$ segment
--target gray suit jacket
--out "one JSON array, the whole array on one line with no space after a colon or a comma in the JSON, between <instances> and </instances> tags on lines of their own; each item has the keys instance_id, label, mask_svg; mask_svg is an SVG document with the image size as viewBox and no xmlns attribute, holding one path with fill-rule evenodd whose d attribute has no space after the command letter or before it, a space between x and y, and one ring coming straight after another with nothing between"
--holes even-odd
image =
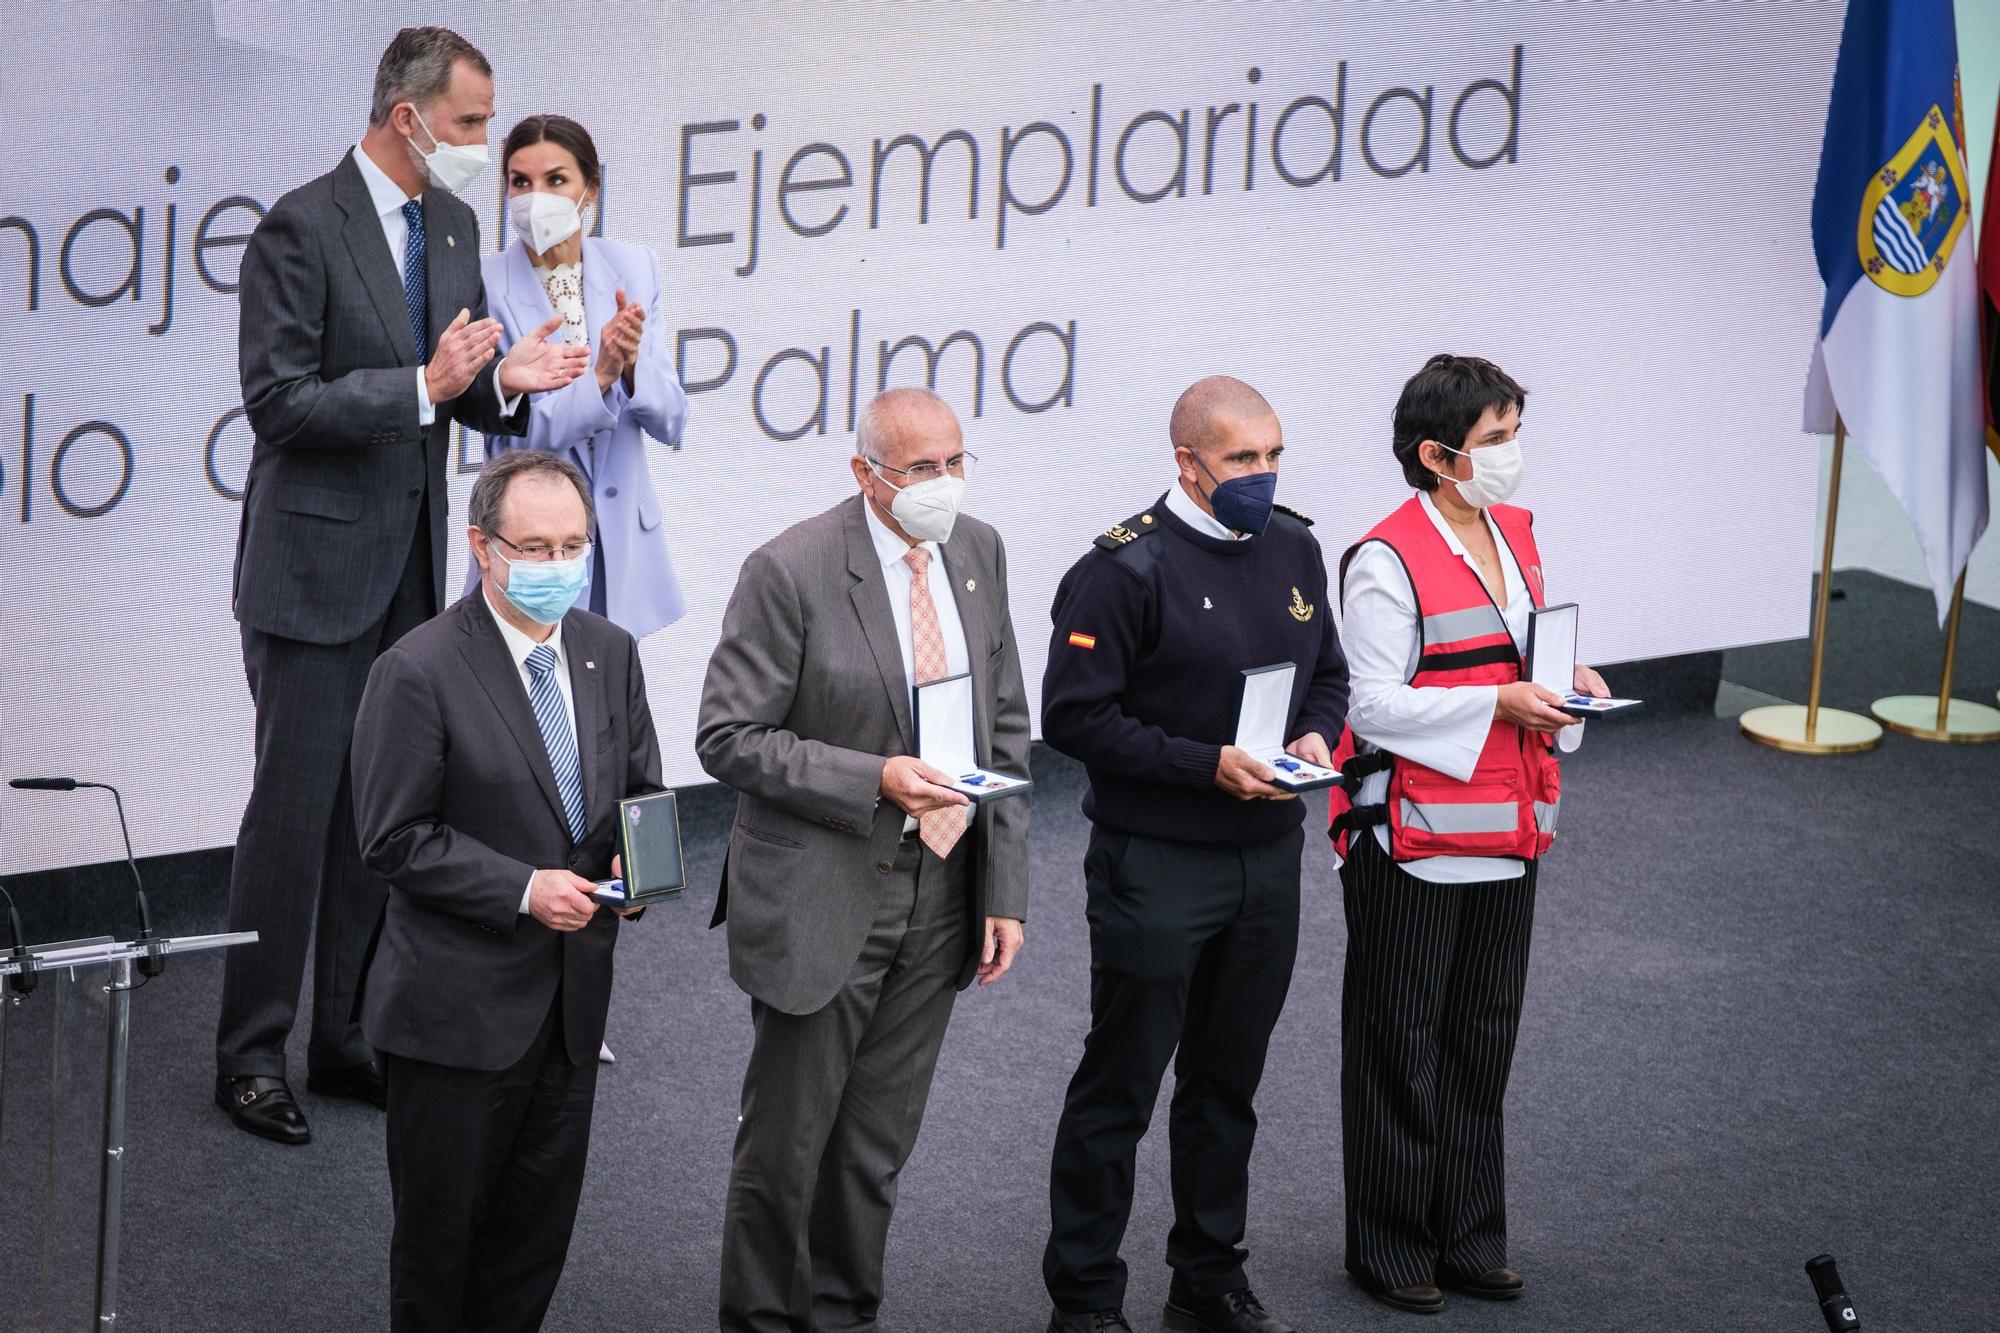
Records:
<instances>
[{"instance_id":1,"label":"gray suit jacket","mask_svg":"<svg viewBox=\"0 0 2000 1333\"><path fill-rule=\"evenodd\" d=\"M728 921L731 976L751 996L785 1013L813 1013L832 1000L857 961L900 839L905 814L878 794L884 759L913 752L911 696L883 574L858 494L779 535L746 559L707 672L695 741L704 770L741 793L715 919ZM1004 547L993 527L962 515L942 553L962 621L975 687L980 763L1002 771L1027 773L1031 723L1009 608ZM961 986L972 980L985 916L1026 918L1028 798L985 804L972 826L972 894Z\"/></svg>"},{"instance_id":2,"label":"gray suit jacket","mask_svg":"<svg viewBox=\"0 0 2000 1333\"><path fill-rule=\"evenodd\" d=\"M366 865L389 884L388 900L365 974L361 1005L364 1035L377 1049L438 1064L480 1070L506 1069L526 1052L560 986L566 1047L572 1062L595 1060L604 1031L619 918L601 908L579 932L557 933L516 910L533 870L565 867L589 879L609 876L621 798L661 789L661 763L635 641L624 630L590 613L572 610L563 622L586 803L586 836L573 843L544 741L518 670L477 587L444 613L409 633L375 662L356 720L352 756L354 814Z\"/></svg>"},{"instance_id":3,"label":"gray suit jacket","mask_svg":"<svg viewBox=\"0 0 2000 1333\"><path fill-rule=\"evenodd\" d=\"M524 434L530 412L524 396L512 417L502 419L493 380L499 360L488 363L461 397L438 405L432 426L418 425L417 354L403 288L366 184L350 153L332 171L283 196L256 227L240 267L239 367L243 400L254 441L242 508L234 582L234 610L240 623L267 633L324 645L355 640L387 610L409 554L420 503L428 497L435 605L442 606L448 515L446 469L453 420L489 433ZM462 307L477 321L487 315L476 216L448 191L428 190L420 197L425 223L429 349Z\"/></svg>"}]
</instances>

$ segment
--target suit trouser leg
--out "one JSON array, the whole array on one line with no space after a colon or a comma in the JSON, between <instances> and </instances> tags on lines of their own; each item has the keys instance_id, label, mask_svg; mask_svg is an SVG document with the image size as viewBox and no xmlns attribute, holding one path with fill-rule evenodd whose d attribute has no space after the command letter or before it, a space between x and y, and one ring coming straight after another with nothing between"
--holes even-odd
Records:
<instances>
[{"instance_id":1,"label":"suit trouser leg","mask_svg":"<svg viewBox=\"0 0 2000 1333\"><path fill-rule=\"evenodd\" d=\"M1440 1110L1439 1172L1431 1213L1431 1229L1438 1242L1440 1272L1470 1278L1507 1263L1504 1102L1523 1007L1538 866L1531 862L1524 877L1490 884L1464 897L1460 948L1449 977L1440 1036L1438 1099Z\"/></svg>"},{"instance_id":2,"label":"suit trouser leg","mask_svg":"<svg viewBox=\"0 0 2000 1333\"><path fill-rule=\"evenodd\" d=\"M844 1103L845 1089L917 906L921 843L903 843L881 889L876 915L848 980L825 1007L806 1015L785 1014L753 999L755 1035L745 1078L724 1221L719 1320L724 1333L806 1333L810 1328L813 1283L810 1226L821 1163Z\"/></svg>"},{"instance_id":3,"label":"suit trouser leg","mask_svg":"<svg viewBox=\"0 0 2000 1333\"><path fill-rule=\"evenodd\" d=\"M1196 1296L1211 1296L1245 1287L1248 1170L1257 1126L1254 1097L1260 1083L1271 1034L1285 1002L1298 948L1302 828L1272 843L1237 849L1242 861L1243 905L1240 915L1207 945L1191 986L1170 1117L1171 1173L1176 1219L1166 1245L1169 1264Z\"/></svg>"},{"instance_id":4,"label":"suit trouser leg","mask_svg":"<svg viewBox=\"0 0 2000 1333\"><path fill-rule=\"evenodd\" d=\"M1518 990L1509 1014L1491 1016L1506 1037L1468 1066L1465 1037L1447 1029L1487 1003L1470 992L1459 993L1459 974L1525 977L1525 922L1518 966L1481 960L1479 955L1512 945L1490 932L1509 915L1506 895L1533 897L1531 880L1434 885L1403 872L1365 831L1341 872L1349 934L1342 1002L1341 1079L1347 1270L1371 1286L1391 1288L1435 1282L1444 1244L1438 1220L1459 1210L1456 1202L1441 1210L1440 1197L1487 1197L1489 1171L1492 1204L1499 1204L1498 1109L1520 1010ZM1466 1155L1462 1116L1474 1104L1492 1109L1491 1153ZM1480 1235L1490 1247L1495 1218L1479 1214ZM1496 1087L1493 1078L1495 1057L1501 1064ZM1497 1222L1504 1252L1504 1218Z\"/></svg>"},{"instance_id":5,"label":"suit trouser leg","mask_svg":"<svg viewBox=\"0 0 2000 1333\"><path fill-rule=\"evenodd\" d=\"M820 1161L808 1230L812 1279L812 1326L816 1333L854 1333L875 1328L881 1302L885 1249L900 1173L915 1146L954 1001L968 937L968 849L963 841L948 862L926 852L921 858L915 907L854 1058L838 1112Z\"/></svg>"},{"instance_id":6,"label":"suit trouser leg","mask_svg":"<svg viewBox=\"0 0 2000 1333\"><path fill-rule=\"evenodd\" d=\"M1050 1181L1051 1228L1043 1259L1044 1283L1060 1309L1082 1311L1122 1306L1128 1270L1119 1252L1132 1204L1137 1146L1148 1128L1162 1077L1183 1034L1191 986L1209 941L1236 919L1242 902L1241 860L1234 849L1175 844L1094 826L1084 864L1092 956L1090 1033L1067 1092L1052 1151Z\"/></svg>"},{"instance_id":7,"label":"suit trouser leg","mask_svg":"<svg viewBox=\"0 0 2000 1333\"><path fill-rule=\"evenodd\" d=\"M308 1060L310 1068L325 1069L361 1063L373 1055L361 1033L356 1001L366 950L386 902L387 887L363 865L353 816L350 767L344 758L340 767L340 783L329 828L314 935L314 1006ZM375 645L368 663L436 613L428 525L420 521L399 585L383 618L374 629ZM348 716L358 711L359 693Z\"/></svg>"},{"instance_id":8,"label":"suit trouser leg","mask_svg":"<svg viewBox=\"0 0 2000 1333\"><path fill-rule=\"evenodd\" d=\"M217 1037L217 1070L224 1076L285 1076L285 1044L294 1024L316 917L318 939L311 1063L318 1068L365 1062L372 1054L360 1033L353 1002L362 957L387 893L380 882L361 869L350 800L343 800L353 723L370 668L390 629L422 622L414 613L433 601L427 529L422 524L394 599L382 619L355 640L335 645L312 644L242 628L246 676L255 709L255 764L251 794L240 829L231 869L229 929L258 931L258 944L226 952Z\"/></svg>"},{"instance_id":9,"label":"suit trouser leg","mask_svg":"<svg viewBox=\"0 0 2000 1333\"><path fill-rule=\"evenodd\" d=\"M459 1069L384 1053L380 1056L388 1089L386 1145L395 1216L390 1257L391 1328L398 1333L457 1333L474 1327L537 1328L562 1266L583 1172L596 1065L569 1067L561 1036L559 996L526 1053L508 1069L493 1071Z\"/></svg>"}]
</instances>

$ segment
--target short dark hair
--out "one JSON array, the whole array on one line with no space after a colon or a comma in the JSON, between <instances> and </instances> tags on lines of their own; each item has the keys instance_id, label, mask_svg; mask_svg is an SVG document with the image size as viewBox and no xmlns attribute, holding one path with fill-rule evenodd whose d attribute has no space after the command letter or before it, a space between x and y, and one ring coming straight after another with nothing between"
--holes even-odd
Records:
<instances>
[{"instance_id":1,"label":"short dark hair","mask_svg":"<svg viewBox=\"0 0 2000 1333\"><path fill-rule=\"evenodd\" d=\"M404 28L397 33L383 53L375 75L369 122L372 127L386 122L393 109L402 102L428 103L443 95L450 86L455 66L462 60L490 79L493 71L486 57L471 43L447 27L427 26Z\"/></svg>"},{"instance_id":2,"label":"short dark hair","mask_svg":"<svg viewBox=\"0 0 2000 1333\"><path fill-rule=\"evenodd\" d=\"M1440 479L1419 459L1420 444L1431 439L1450 449L1462 450L1467 438L1487 408L1525 410L1526 390L1492 362L1479 357L1441 353L1433 356L1404 386L1392 417L1392 450L1409 484L1422 491L1436 491Z\"/></svg>"},{"instance_id":3,"label":"short dark hair","mask_svg":"<svg viewBox=\"0 0 2000 1333\"><path fill-rule=\"evenodd\" d=\"M500 160L500 169L504 179L509 160L518 150L537 143L551 142L567 150L575 159L587 185L594 190L601 187L601 164L594 142L585 128L573 118L555 114L542 114L524 118L511 129L504 143Z\"/></svg>"},{"instance_id":4,"label":"short dark hair","mask_svg":"<svg viewBox=\"0 0 2000 1333\"><path fill-rule=\"evenodd\" d=\"M486 463L474 485L468 505L468 523L490 536L494 533L507 492L516 479L525 476L564 479L574 487L582 500L589 523L594 528L594 506L589 487L581 473L573 464L557 456L527 449L507 450Z\"/></svg>"}]
</instances>

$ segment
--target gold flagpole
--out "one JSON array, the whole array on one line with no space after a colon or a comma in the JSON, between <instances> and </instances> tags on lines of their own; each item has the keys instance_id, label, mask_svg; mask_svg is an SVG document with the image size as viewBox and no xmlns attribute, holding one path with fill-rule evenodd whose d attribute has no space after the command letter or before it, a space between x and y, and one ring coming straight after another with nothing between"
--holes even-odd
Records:
<instances>
[{"instance_id":1,"label":"gold flagpole","mask_svg":"<svg viewBox=\"0 0 2000 1333\"><path fill-rule=\"evenodd\" d=\"M1960 570L1948 616L1943 671L1937 696L1913 695L1890 696L1875 700L1870 711L1883 725L1897 732L1932 741L1971 743L2000 741L2000 709L1950 696L1964 599L1965 571Z\"/></svg>"},{"instance_id":2,"label":"gold flagpole","mask_svg":"<svg viewBox=\"0 0 2000 1333\"><path fill-rule=\"evenodd\" d=\"M1738 721L1743 733L1759 742L1788 752L1819 755L1862 752L1880 745L1883 729L1869 718L1844 710L1820 708L1828 622L1830 586L1844 451L1844 422L1837 417L1829 483L1822 559L1817 590L1813 645L1807 706L1775 705L1747 710Z\"/></svg>"}]
</instances>

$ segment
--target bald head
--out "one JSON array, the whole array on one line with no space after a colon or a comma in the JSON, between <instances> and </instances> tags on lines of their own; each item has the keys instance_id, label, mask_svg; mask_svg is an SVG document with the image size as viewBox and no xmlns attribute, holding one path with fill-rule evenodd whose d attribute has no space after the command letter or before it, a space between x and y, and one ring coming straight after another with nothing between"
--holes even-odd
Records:
<instances>
[{"instance_id":1,"label":"bald head","mask_svg":"<svg viewBox=\"0 0 2000 1333\"><path fill-rule=\"evenodd\" d=\"M913 386L890 389L875 397L861 412L857 426L856 452L862 457L897 467L908 467L910 462L937 454L940 462L959 452L963 436L952 407L929 389Z\"/></svg>"},{"instance_id":2,"label":"bald head","mask_svg":"<svg viewBox=\"0 0 2000 1333\"><path fill-rule=\"evenodd\" d=\"M1211 454L1241 425L1276 419L1276 414L1262 394L1243 381L1226 375L1215 375L1199 380L1182 393L1172 410L1169 429L1174 448L1186 448L1199 454Z\"/></svg>"}]
</instances>

